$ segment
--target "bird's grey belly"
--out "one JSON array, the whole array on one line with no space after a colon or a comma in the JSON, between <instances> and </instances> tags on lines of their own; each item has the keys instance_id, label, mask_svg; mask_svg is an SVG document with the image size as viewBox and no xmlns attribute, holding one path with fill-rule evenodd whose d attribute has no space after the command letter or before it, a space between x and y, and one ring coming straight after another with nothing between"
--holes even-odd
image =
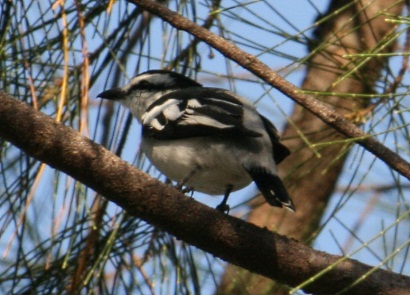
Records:
<instances>
[{"instance_id":1,"label":"bird's grey belly","mask_svg":"<svg viewBox=\"0 0 410 295\"><path fill-rule=\"evenodd\" d=\"M141 147L154 166L167 177L172 180L179 182L189 177L185 185L192 188L197 191L213 195L224 194L228 186L232 186L234 191L242 188L248 185L252 180L241 164L241 153L236 149L231 149L223 141L210 144L206 138L200 137L186 139L170 140L142 139Z\"/></svg>"}]
</instances>

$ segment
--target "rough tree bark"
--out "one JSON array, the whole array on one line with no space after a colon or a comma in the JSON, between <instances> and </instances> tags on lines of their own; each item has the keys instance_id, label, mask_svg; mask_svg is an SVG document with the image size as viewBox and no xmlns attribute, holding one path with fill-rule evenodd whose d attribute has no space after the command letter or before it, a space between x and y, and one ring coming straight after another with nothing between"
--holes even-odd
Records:
<instances>
[{"instance_id":1,"label":"rough tree bark","mask_svg":"<svg viewBox=\"0 0 410 295\"><path fill-rule=\"evenodd\" d=\"M290 118L294 125L288 124L282 137L290 139L284 142L294 153L279 166L282 175L286 177L286 184L298 210L294 214L285 210L278 210L267 205L255 206L249 216L249 221L276 231L287 236L309 243L314 236L325 208L333 191L344 164L349 147L349 144L334 144L322 146L316 150L322 157L317 157L311 148L307 147L304 141L297 133L301 131L310 143L330 142L345 139L343 135L337 132L301 106L296 105ZM377 47L380 41L395 28L393 24L386 23L384 12L400 15L405 1L389 0L348 1L335 0L331 3L325 16L340 10L317 28L314 41L317 46L312 47L316 52L311 58L302 88L308 90L326 91L340 93L372 93L372 89L383 66L383 60L372 58L356 72L335 85L332 84L357 65L350 59L345 59L341 55L371 51ZM278 289L275 283L260 276L238 268L230 264L226 269L219 291L222 294L241 294L246 288L246 294L272 294L276 289L276 294L288 293L283 289ZM347 118L355 119L365 113L369 102L365 99L351 99L341 96L330 96L321 98ZM383 52L391 51L394 44L390 44Z\"/></svg>"}]
</instances>

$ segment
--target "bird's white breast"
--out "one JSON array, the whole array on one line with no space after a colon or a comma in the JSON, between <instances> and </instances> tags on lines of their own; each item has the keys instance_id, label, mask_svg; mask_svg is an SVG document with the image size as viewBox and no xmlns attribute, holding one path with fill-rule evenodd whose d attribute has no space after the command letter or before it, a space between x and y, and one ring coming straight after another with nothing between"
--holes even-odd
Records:
<instances>
[{"instance_id":1,"label":"bird's white breast","mask_svg":"<svg viewBox=\"0 0 410 295\"><path fill-rule=\"evenodd\" d=\"M195 171L191 178L184 185L192 188L197 191L213 195L225 194L228 185L233 185L233 191L240 189L248 185L252 180L249 175L244 169L242 165L242 158L246 155L239 149L235 149L231 146L227 145L226 140L214 141L212 143L205 137L194 137L194 138L171 140L158 140L150 138L144 138L141 145L142 149L150 160L156 167L160 171L166 176L172 180L177 181L181 181Z\"/></svg>"}]
</instances>

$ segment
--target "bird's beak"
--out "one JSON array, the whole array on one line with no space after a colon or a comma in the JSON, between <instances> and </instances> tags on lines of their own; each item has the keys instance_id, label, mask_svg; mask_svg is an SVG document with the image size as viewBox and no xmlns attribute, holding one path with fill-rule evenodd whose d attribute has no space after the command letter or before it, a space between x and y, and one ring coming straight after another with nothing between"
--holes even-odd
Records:
<instances>
[{"instance_id":1,"label":"bird's beak","mask_svg":"<svg viewBox=\"0 0 410 295\"><path fill-rule=\"evenodd\" d=\"M114 88L107 90L100 93L97 97L104 99L115 100L121 100L125 98L126 94L124 90L121 89L123 88Z\"/></svg>"}]
</instances>

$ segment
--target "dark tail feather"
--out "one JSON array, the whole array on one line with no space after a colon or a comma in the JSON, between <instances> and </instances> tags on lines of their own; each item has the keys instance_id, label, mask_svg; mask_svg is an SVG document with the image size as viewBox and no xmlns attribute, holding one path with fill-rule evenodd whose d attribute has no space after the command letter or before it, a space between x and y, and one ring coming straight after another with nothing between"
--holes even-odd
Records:
<instances>
[{"instance_id":1,"label":"dark tail feather","mask_svg":"<svg viewBox=\"0 0 410 295\"><path fill-rule=\"evenodd\" d=\"M295 212L295 207L286 189L279 176L269 173L266 169L259 167L254 168L246 169L254 181L258 188L264 196L266 200L270 205L278 207L286 207Z\"/></svg>"}]
</instances>

